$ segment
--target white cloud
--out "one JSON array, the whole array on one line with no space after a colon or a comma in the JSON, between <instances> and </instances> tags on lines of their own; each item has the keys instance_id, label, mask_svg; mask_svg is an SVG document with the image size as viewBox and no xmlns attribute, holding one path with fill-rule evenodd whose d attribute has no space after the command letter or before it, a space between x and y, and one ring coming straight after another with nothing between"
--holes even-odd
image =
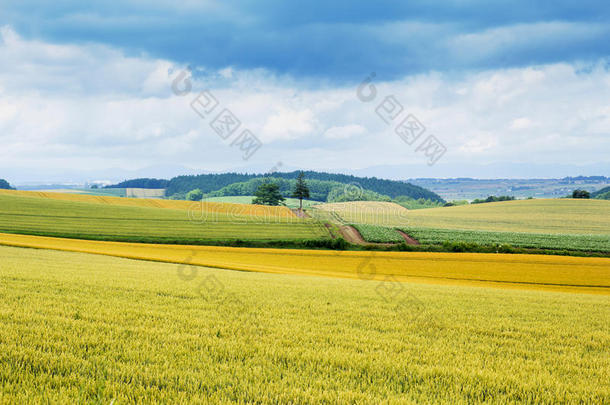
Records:
<instances>
[{"instance_id":1,"label":"white cloud","mask_svg":"<svg viewBox=\"0 0 610 405\"><path fill-rule=\"evenodd\" d=\"M359 135L363 134L367 131L362 125L353 125L338 126L334 126L327 129L324 134L325 138L336 139L347 139Z\"/></svg>"},{"instance_id":2,"label":"white cloud","mask_svg":"<svg viewBox=\"0 0 610 405\"><path fill-rule=\"evenodd\" d=\"M516 130L520 130L527 129L532 127L533 123L529 118L525 117L515 118L511 123L510 128Z\"/></svg>"},{"instance_id":3,"label":"white cloud","mask_svg":"<svg viewBox=\"0 0 610 405\"><path fill-rule=\"evenodd\" d=\"M287 140L296 138L303 135L311 134L315 127L314 117L312 111L307 109L297 111L284 108L278 108L280 109L268 117L263 127L263 138L268 141L275 140Z\"/></svg>"}]
</instances>

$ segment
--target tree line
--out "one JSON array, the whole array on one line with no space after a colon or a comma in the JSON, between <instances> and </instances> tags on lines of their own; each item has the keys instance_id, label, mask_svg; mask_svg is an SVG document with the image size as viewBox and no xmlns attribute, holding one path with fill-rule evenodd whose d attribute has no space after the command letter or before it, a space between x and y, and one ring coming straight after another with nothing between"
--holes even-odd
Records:
<instances>
[{"instance_id":1,"label":"tree line","mask_svg":"<svg viewBox=\"0 0 610 405\"><path fill-rule=\"evenodd\" d=\"M280 172L275 172L269 175L233 173L192 175L175 177L170 180L166 192L167 196L183 197L191 190L198 189L207 194L218 192L215 196L228 195L252 195L264 179L272 179L277 182L283 195L287 196L294 185L300 172L295 171L286 173ZM311 199L319 201L326 201L329 193L334 188L348 184L354 184L363 189L392 198L400 196L407 196L414 199L420 198L444 203L443 199L437 194L424 188L406 182L365 177L310 171L306 171L302 173L307 179L311 189ZM254 179L258 179L255 183L246 185L242 184Z\"/></svg>"},{"instance_id":2,"label":"tree line","mask_svg":"<svg viewBox=\"0 0 610 405\"><path fill-rule=\"evenodd\" d=\"M2 179L0 179L0 189L4 189L13 190L14 188L10 186L10 185L6 180Z\"/></svg>"}]
</instances>

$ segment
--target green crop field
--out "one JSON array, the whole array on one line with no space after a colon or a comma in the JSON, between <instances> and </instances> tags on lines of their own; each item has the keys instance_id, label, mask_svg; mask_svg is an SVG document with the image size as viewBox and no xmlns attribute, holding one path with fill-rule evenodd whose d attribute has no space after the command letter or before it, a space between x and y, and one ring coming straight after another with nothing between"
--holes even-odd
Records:
<instances>
[{"instance_id":1,"label":"green crop field","mask_svg":"<svg viewBox=\"0 0 610 405\"><path fill-rule=\"evenodd\" d=\"M395 243L404 242L404 238L394 229L392 228L374 225L362 224L352 224L353 227L355 227L364 239L369 242L384 243Z\"/></svg>"},{"instance_id":2,"label":"green crop field","mask_svg":"<svg viewBox=\"0 0 610 405\"><path fill-rule=\"evenodd\" d=\"M254 216L215 212L211 213L199 212L194 213L194 221L190 220L187 210L122 206L84 202L67 201L45 198L5 194L0 194L0 232L4 232L89 239L144 242L187 243L203 243L211 241L249 240L267 241L272 240L289 240L326 239L330 238L327 230L317 221L288 217Z\"/></svg>"},{"instance_id":3,"label":"green crop field","mask_svg":"<svg viewBox=\"0 0 610 405\"><path fill-rule=\"evenodd\" d=\"M295 403L610 403L610 300L604 295L400 283L400 290L382 282L229 271L199 267L188 269L189 278L179 277L179 266L77 253L0 246L0 403Z\"/></svg>"},{"instance_id":4,"label":"green crop field","mask_svg":"<svg viewBox=\"0 0 610 405\"><path fill-rule=\"evenodd\" d=\"M475 243L483 245L492 244L508 244L519 247L584 251L605 252L610 252L610 235L575 235L541 234L509 232L478 231L466 230L442 229L417 228L400 228L423 244L440 244L444 242L460 242Z\"/></svg>"}]
</instances>

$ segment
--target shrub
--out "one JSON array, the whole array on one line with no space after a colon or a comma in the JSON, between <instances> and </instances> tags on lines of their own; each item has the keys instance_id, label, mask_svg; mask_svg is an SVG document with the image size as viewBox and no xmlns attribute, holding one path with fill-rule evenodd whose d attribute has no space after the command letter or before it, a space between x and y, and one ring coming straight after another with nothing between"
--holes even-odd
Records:
<instances>
[{"instance_id":1,"label":"shrub","mask_svg":"<svg viewBox=\"0 0 610 405\"><path fill-rule=\"evenodd\" d=\"M579 189L575 189L572 194L572 198L579 199L588 199L590 198L590 194L588 191Z\"/></svg>"},{"instance_id":2,"label":"shrub","mask_svg":"<svg viewBox=\"0 0 610 405\"><path fill-rule=\"evenodd\" d=\"M202 200L203 196L203 194L202 190L198 189L196 189L189 191L186 195L186 199L192 201L198 201Z\"/></svg>"}]
</instances>

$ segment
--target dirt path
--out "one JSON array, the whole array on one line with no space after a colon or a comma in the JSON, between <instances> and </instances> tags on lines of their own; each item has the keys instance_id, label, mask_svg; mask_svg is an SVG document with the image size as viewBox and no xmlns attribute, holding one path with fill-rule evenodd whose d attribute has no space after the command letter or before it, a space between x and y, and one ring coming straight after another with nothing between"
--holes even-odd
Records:
<instances>
[{"instance_id":1,"label":"dirt path","mask_svg":"<svg viewBox=\"0 0 610 405\"><path fill-rule=\"evenodd\" d=\"M397 229L397 231L405 240L408 245L420 245L420 242L418 241L414 238L402 231Z\"/></svg>"},{"instance_id":2,"label":"dirt path","mask_svg":"<svg viewBox=\"0 0 610 405\"><path fill-rule=\"evenodd\" d=\"M303 210L295 209L291 209L291 210L297 217L302 218L311 218L311 216L304 211Z\"/></svg>"},{"instance_id":3,"label":"dirt path","mask_svg":"<svg viewBox=\"0 0 610 405\"><path fill-rule=\"evenodd\" d=\"M349 242L354 244L365 245L370 243L365 241L361 234L359 233L357 229L351 226L347 225L339 226L339 229L344 239Z\"/></svg>"},{"instance_id":4,"label":"dirt path","mask_svg":"<svg viewBox=\"0 0 610 405\"><path fill-rule=\"evenodd\" d=\"M332 239L336 239L336 235L333 232L329 223L326 223L324 224L330 235Z\"/></svg>"}]
</instances>

